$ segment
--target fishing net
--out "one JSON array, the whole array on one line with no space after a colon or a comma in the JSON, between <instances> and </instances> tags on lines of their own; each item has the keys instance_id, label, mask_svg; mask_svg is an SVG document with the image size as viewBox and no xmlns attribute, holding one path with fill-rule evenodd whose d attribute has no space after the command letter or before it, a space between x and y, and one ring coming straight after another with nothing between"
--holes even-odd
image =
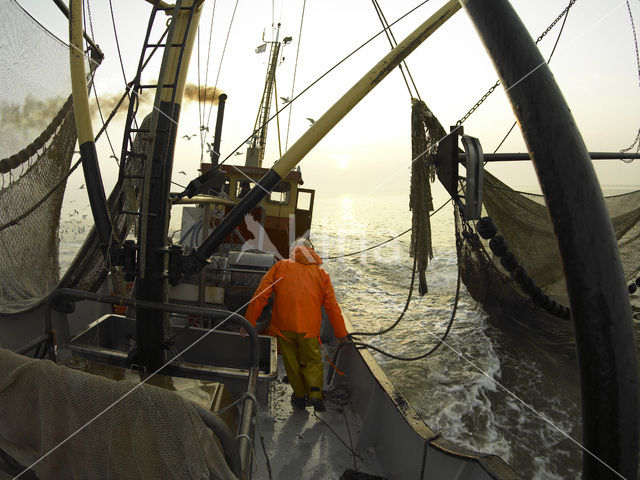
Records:
<instances>
[{"instance_id":1,"label":"fishing net","mask_svg":"<svg viewBox=\"0 0 640 480\"><path fill-rule=\"evenodd\" d=\"M113 239L120 241L125 239L137 222L136 216L125 212L138 212L142 181L139 177L143 174L144 163L141 159L146 157L150 145L149 134L139 133L134 138L132 150L133 155L124 159L124 174L116 183L107 200L108 208L113 228ZM91 229L77 255L60 282L60 287L91 291L96 291L105 279L109 268L100 247L100 241L95 224ZM148 130L150 126L151 115L147 115L140 125L141 129ZM121 286L114 291L120 295L125 295L123 280L115 284ZM113 269L114 278L122 277L121 270Z\"/></svg>"},{"instance_id":2,"label":"fishing net","mask_svg":"<svg viewBox=\"0 0 640 480\"><path fill-rule=\"evenodd\" d=\"M61 205L64 193L64 176L68 172L76 138L73 110L69 98L71 89L68 68L68 49L65 44L46 31L13 0L0 0L0 47L2 51L3 67L0 71L0 125L0 174L2 178L0 184L0 311L8 313L26 309L34 305L55 287L59 278L58 249L58 230ZM59 187L43 201L46 195L59 183Z\"/></svg>"},{"instance_id":3,"label":"fishing net","mask_svg":"<svg viewBox=\"0 0 640 480\"><path fill-rule=\"evenodd\" d=\"M0 93L0 120L4 128L0 131L0 172L3 178L0 187L0 312L13 313L32 309L57 286L96 291L106 277L108 266L101 251L96 230L92 228L75 259L61 281L58 256L60 213L68 173L76 142L75 122L70 94L71 88L68 63L68 47L34 20L13 0L0 0L0 43L6 68L0 71L0 78L4 87ZM125 239L135 222L134 216L125 213L138 211L139 181L134 177L142 172L142 160L136 156L125 159L124 176L116 184L107 201L114 230L114 241ZM149 143L141 136L135 139L133 150L136 154L146 154Z\"/></svg>"},{"instance_id":4,"label":"fishing net","mask_svg":"<svg viewBox=\"0 0 640 480\"><path fill-rule=\"evenodd\" d=\"M550 217L543 196L515 191L489 173L485 171L483 215L488 215L495 223L499 235L503 236L518 262L542 291L567 305L567 294L560 256ZM482 303L518 311L525 304L532 305L531 301L520 289L490 250L487 242L471 234L473 227L464 223L456 208L457 231L465 241L459 248L460 267L467 287L476 300ZM636 279L640 270L640 190L624 194L606 197L605 202L617 237L624 274L628 283Z\"/></svg>"},{"instance_id":5,"label":"fishing net","mask_svg":"<svg viewBox=\"0 0 640 480\"><path fill-rule=\"evenodd\" d=\"M33 360L0 348L0 401L3 413L0 417L0 448L23 466L29 466L42 458L33 468L38 478L189 479L234 479L214 438L190 403L172 392L145 384L136 387L134 383L112 380L55 364L47 360Z\"/></svg>"},{"instance_id":6,"label":"fishing net","mask_svg":"<svg viewBox=\"0 0 640 480\"><path fill-rule=\"evenodd\" d=\"M437 121L424 102L414 100L412 107L411 123L412 129L412 155L410 193L410 209L412 213L412 228L410 248L410 255L416 259L419 283L419 294L424 296L428 291L426 272L429 260L433 258L431 236L430 213L433 209L432 197L430 183L435 180L435 169L433 158L437 148L437 142L442 137L437 129L433 128L432 123Z\"/></svg>"}]
</instances>

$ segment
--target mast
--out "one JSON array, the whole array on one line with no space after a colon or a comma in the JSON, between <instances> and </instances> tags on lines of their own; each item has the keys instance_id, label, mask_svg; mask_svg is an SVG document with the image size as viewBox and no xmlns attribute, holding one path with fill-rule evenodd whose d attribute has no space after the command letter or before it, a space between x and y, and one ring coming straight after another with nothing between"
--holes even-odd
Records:
<instances>
[{"instance_id":1,"label":"mast","mask_svg":"<svg viewBox=\"0 0 640 480\"><path fill-rule=\"evenodd\" d=\"M209 257L244 218L302 159L323 137L377 85L414 50L461 8L458 0L450 0L390 52L356 83L321 117L282 156L262 178L254 188L249 191L198 248L192 250L191 254L181 259L181 273L196 274L206 266Z\"/></svg>"},{"instance_id":2,"label":"mast","mask_svg":"<svg viewBox=\"0 0 640 480\"><path fill-rule=\"evenodd\" d=\"M270 115L270 109L276 72L281 44L279 41L279 35L281 24L278 22L277 29L276 38L274 42L264 42L271 43L269 66L265 80L265 84L256 122L256 127L260 126L258 133L254 135L251 146L247 150L245 166L253 166L262 167L266 147L266 143L268 122ZM255 50L258 52L261 47Z\"/></svg>"},{"instance_id":3,"label":"mast","mask_svg":"<svg viewBox=\"0 0 640 480\"><path fill-rule=\"evenodd\" d=\"M168 260L169 250L167 236L170 206L169 197L177 130L189 61L193 48L203 2L199 0L185 0L176 2L172 16L156 89L156 95L149 130L153 142L145 160L145 173L141 211L138 261L137 296L138 300L167 303L168 297ZM138 308L136 314L137 363L151 373L162 367L166 359L166 350L164 344L169 319L167 313L160 314L153 310Z\"/></svg>"}]
</instances>

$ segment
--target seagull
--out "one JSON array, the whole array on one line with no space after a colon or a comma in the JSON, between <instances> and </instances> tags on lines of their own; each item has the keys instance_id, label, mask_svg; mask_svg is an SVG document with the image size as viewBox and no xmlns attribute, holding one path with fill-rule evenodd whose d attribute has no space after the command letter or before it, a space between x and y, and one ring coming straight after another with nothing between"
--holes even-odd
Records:
<instances>
[{"instance_id":1,"label":"seagull","mask_svg":"<svg viewBox=\"0 0 640 480\"><path fill-rule=\"evenodd\" d=\"M238 152L240 151L236 152L235 151L235 155L241 155L244 153L242 152Z\"/></svg>"},{"instance_id":2,"label":"seagull","mask_svg":"<svg viewBox=\"0 0 640 480\"><path fill-rule=\"evenodd\" d=\"M183 171L179 171L178 173L181 174L185 175L187 174Z\"/></svg>"},{"instance_id":3,"label":"seagull","mask_svg":"<svg viewBox=\"0 0 640 480\"><path fill-rule=\"evenodd\" d=\"M201 125L200 127L200 131L205 131L209 132L209 127L207 126Z\"/></svg>"},{"instance_id":4,"label":"seagull","mask_svg":"<svg viewBox=\"0 0 640 480\"><path fill-rule=\"evenodd\" d=\"M280 97L281 100L285 103L289 103L290 101L291 100L287 97Z\"/></svg>"},{"instance_id":5,"label":"seagull","mask_svg":"<svg viewBox=\"0 0 640 480\"><path fill-rule=\"evenodd\" d=\"M84 189L85 188L85 184L82 184L80 188L79 186L79 189Z\"/></svg>"},{"instance_id":6,"label":"seagull","mask_svg":"<svg viewBox=\"0 0 640 480\"><path fill-rule=\"evenodd\" d=\"M307 119L310 123L310 125L313 125L315 122L315 120L311 118L308 118L307 116L306 121Z\"/></svg>"},{"instance_id":7,"label":"seagull","mask_svg":"<svg viewBox=\"0 0 640 480\"><path fill-rule=\"evenodd\" d=\"M187 138L185 139L190 140L194 135L195 137L195 134L191 135L186 135L186 134L181 137L183 138Z\"/></svg>"}]
</instances>

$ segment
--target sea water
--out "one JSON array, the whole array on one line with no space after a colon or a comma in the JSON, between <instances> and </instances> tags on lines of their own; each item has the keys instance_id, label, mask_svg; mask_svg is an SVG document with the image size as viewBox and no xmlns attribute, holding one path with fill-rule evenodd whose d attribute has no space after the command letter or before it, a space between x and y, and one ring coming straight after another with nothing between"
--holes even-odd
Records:
<instances>
[{"instance_id":1,"label":"sea water","mask_svg":"<svg viewBox=\"0 0 640 480\"><path fill-rule=\"evenodd\" d=\"M582 452L578 444L581 440L579 400L575 370L541 346L532 344L518 332L512 332L516 337L495 327L462 285L452 328L445 342L433 355L411 363L373 354L393 382L429 426L457 445L481 452L497 454L526 478L576 478L580 476ZM413 262L409 255L410 232L394 241L361 254L326 260L323 266L330 274L342 308L359 331L377 331L392 324L403 310L407 299ZM457 273L453 208L450 203L431 218L433 256L427 271L428 293L421 298L417 292L417 280L407 313L395 329L384 335L361 339L398 356L412 357L428 351L438 342L450 321L455 298ZM384 242L411 227L411 214L408 207L408 195L374 194L365 196L343 196L316 202L312 240L323 257L338 257ZM448 200L443 192L436 192L433 203L436 208Z\"/></svg>"},{"instance_id":2,"label":"sea water","mask_svg":"<svg viewBox=\"0 0 640 480\"><path fill-rule=\"evenodd\" d=\"M428 358L410 363L373 354L391 380L430 427L455 444L480 452L499 455L525 478L546 479L579 478L581 470L581 422L577 376L574 362L556 355L552 344L541 344L518 329L497 328L462 285L452 328L444 344ZM341 307L358 331L377 331L392 324L404 308L409 290L413 260L409 256L410 232L382 246L354 255L345 256L390 239L411 227L411 214L408 207L408 194L373 193L369 195L343 195L330 198L316 197L311 238L330 275ZM457 274L453 211L450 203L431 218L433 256L427 271L428 293L420 298L417 292L417 282L406 314L398 326L387 334L362 339L394 355L410 357L426 352L440 339L451 317L455 298ZM63 214L61 225L61 269L67 268L89 228L90 223L74 210ZM437 190L433 199L436 208L448 201L445 192Z\"/></svg>"}]
</instances>

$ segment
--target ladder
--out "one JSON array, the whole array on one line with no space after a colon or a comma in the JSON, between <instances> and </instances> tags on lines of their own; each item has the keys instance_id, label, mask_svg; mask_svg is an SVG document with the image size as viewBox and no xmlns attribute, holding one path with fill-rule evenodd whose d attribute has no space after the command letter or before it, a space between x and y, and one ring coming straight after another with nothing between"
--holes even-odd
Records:
<instances>
[{"instance_id":1,"label":"ladder","mask_svg":"<svg viewBox=\"0 0 640 480\"><path fill-rule=\"evenodd\" d=\"M154 158L163 159L172 154L174 142L168 140L176 135L177 125L173 118L178 82L178 76L183 62L187 36L191 26L195 12L202 2L198 0L177 0L172 9L172 18L159 40L151 41L153 27L160 11L166 13L166 4L157 0L154 4L149 20L135 78L128 86L130 94L129 108L125 125L118 182L123 182L128 179L136 181L141 187L138 211L131 211L120 209L119 213L125 215L136 215L138 219L138 276L145 276L148 221L165 221L159 217L164 209L150 203L151 190L161 188L171 180L162 172L162 159L160 165L154 165ZM174 49L178 49L177 67L173 79L162 84L156 83L142 83L142 72L158 49L163 49L163 62L158 78L163 80L167 75L167 59ZM155 93L155 100L150 119L143 125L136 117L141 100L151 95L151 91ZM177 32L175 19L180 15L188 15L187 26L182 32ZM135 137L148 142L143 150L134 148ZM139 168L130 168L135 162L140 162ZM171 98L167 105L166 99L163 106L163 98Z\"/></svg>"}]
</instances>

